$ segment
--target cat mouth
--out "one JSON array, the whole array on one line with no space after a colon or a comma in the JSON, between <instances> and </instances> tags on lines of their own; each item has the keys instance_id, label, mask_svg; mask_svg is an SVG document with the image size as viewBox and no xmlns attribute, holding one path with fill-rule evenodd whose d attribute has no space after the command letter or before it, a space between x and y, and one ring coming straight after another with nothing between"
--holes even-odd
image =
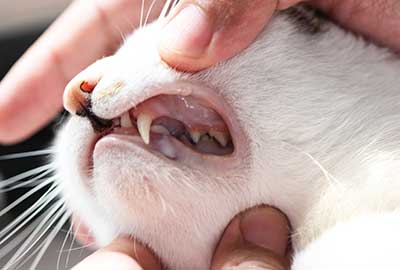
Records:
<instances>
[{"instance_id":1,"label":"cat mouth","mask_svg":"<svg viewBox=\"0 0 400 270\"><path fill-rule=\"evenodd\" d=\"M220 156L231 155L234 151L234 147L231 134L225 122L220 115L202 100L191 96L169 95L158 95L147 100L126 112L119 117L113 119L113 128L110 134L116 134L132 136L139 136L145 144L153 150L160 152L166 157L172 159L176 159L178 150L172 141L178 141L185 147L189 148L196 153L203 154Z\"/></svg>"},{"instance_id":2,"label":"cat mouth","mask_svg":"<svg viewBox=\"0 0 400 270\"><path fill-rule=\"evenodd\" d=\"M214 93L210 94L197 94L192 92L183 94L167 93L158 92L157 94L148 98L122 113L118 116L113 118L111 127L97 138L93 148L92 159L96 152L106 151L110 144L115 145L116 141L123 142L128 148L128 143L138 146L156 154L160 154L164 157L171 160L197 160L229 158L236 155L236 143L241 137L236 135L239 128L233 122L232 115L224 102L219 101L223 98ZM104 144L108 140L108 146L99 151L99 145Z\"/></svg>"}]
</instances>

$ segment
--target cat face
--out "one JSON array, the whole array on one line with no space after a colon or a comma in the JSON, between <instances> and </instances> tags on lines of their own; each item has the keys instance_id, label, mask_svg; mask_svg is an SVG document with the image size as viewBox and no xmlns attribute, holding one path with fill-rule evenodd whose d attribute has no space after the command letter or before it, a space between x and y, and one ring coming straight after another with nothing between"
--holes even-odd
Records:
<instances>
[{"instance_id":1,"label":"cat face","mask_svg":"<svg viewBox=\"0 0 400 270\"><path fill-rule=\"evenodd\" d=\"M316 186L306 181L317 169L311 170L304 165L305 156L287 145L285 141L297 140L300 133L297 123L304 121L308 114L292 109L307 106L307 99L302 100L295 80L299 75L304 66L304 59L293 57L294 51L290 48L291 40L299 39L298 29L284 16L277 16L254 44L243 53L228 61L212 68L195 74L180 72L166 65L158 55L157 46L163 21L158 21L134 32L115 55L98 61L71 81L66 90L64 99L65 107L74 114L58 136L56 160L63 194L70 208L92 232L100 245L106 244L119 234L129 234L151 247L166 265L174 269L208 269L214 248L223 230L233 216L247 208L262 204L274 205L286 212L295 227L302 219L315 195ZM294 66L290 81L285 75L289 66Z\"/></svg>"}]
</instances>

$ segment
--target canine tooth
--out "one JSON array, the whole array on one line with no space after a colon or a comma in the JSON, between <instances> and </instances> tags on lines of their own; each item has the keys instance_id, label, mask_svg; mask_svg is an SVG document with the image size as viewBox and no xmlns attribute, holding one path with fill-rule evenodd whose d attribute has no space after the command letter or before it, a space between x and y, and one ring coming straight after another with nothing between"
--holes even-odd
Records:
<instances>
[{"instance_id":1,"label":"canine tooth","mask_svg":"<svg viewBox=\"0 0 400 270\"><path fill-rule=\"evenodd\" d=\"M166 135L169 135L170 134L168 130L168 129L161 125L153 125L150 130L155 133Z\"/></svg>"},{"instance_id":2,"label":"canine tooth","mask_svg":"<svg viewBox=\"0 0 400 270\"><path fill-rule=\"evenodd\" d=\"M229 134L223 132L213 131L209 131L210 136L215 138L220 144L221 146L226 147L228 143L229 139Z\"/></svg>"},{"instance_id":3,"label":"canine tooth","mask_svg":"<svg viewBox=\"0 0 400 270\"><path fill-rule=\"evenodd\" d=\"M193 141L197 144L200 140L200 139L203 134L204 133L202 133L198 131L191 131L189 132Z\"/></svg>"},{"instance_id":4,"label":"canine tooth","mask_svg":"<svg viewBox=\"0 0 400 270\"><path fill-rule=\"evenodd\" d=\"M137 127L140 134L140 135L145 143L145 144L149 144L150 142L150 130L152 122L152 116L151 116L148 114L144 113L140 113L138 116L137 121Z\"/></svg>"},{"instance_id":5,"label":"canine tooth","mask_svg":"<svg viewBox=\"0 0 400 270\"><path fill-rule=\"evenodd\" d=\"M120 125L121 123L121 127L130 128L128 127L133 127L133 125L129 115L129 113L125 113L121 116Z\"/></svg>"}]
</instances>

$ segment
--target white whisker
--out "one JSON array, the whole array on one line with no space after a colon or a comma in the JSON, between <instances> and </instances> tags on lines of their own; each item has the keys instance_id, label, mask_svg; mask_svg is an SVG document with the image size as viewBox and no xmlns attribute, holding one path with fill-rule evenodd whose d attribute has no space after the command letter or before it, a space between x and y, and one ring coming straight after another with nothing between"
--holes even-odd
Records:
<instances>
[{"instance_id":1,"label":"white whisker","mask_svg":"<svg viewBox=\"0 0 400 270\"><path fill-rule=\"evenodd\" d=\"M166 2L160 14L159 19L161 19L165 18L170 8L171 4L173 0L166 0Z\"/></svg>"},{"instance_id":2,"label":"white whisker","mask_svg":"<svg viewBox=\"0 0 400 270\"><path fill-rule=\"evenodd\" d=\"M85 245L73 248L74 247L72 247L68 249L63 251L64 252L68 252L69 255L71 251L76 251L83 250L87 248L92 247L96 244L95 243L91 243L86 245ZM66 268L67 266L69 264L66 264Z\"/></svg>"},{"instance_id":3,"label":"white whisker","mask_svg":"<svg viewBox=\"0 0 400 270\"><path fill-rule=\"evenodd\" d=\"M59 201L48 213L39 224L37 227L26 240L7 263L4 268L4 270L12 270L11 266L13 266L19 262L37 243L46 233L53 224L59 219L61 215L63 215L66 207L63 201ZM43 229L46 224L47 222L47 226ZM51 216L53 218L50 220ZM36 235L39 234L39 236Z\"/></svg>"},{"instance_id":4,"label":"white whisker","mask_svg":"<svg viewBox=\"0 0 400 270\"><path fill-rule=\"evenodd\" d=\"M53 177L45 177L47 176L52 173L53 173L53 170L48 170L44 172L33 178L28 180L24 180L23 182L17 184L15 183L10 187L4 188L0 188L0 192L8 192L19 188L26 187L34 187L50 178L55 178Z\"/></svg>"},{"instance_id":5,"label":"white whisker","mask_svg":"<svg viewBox=\"0 0 400 270\"><path fill-rule=\"evenodd\" d=\"M42 171L46 171L50 170L53 171L54 169L54 165L52 164L47 164L37 168L27 171L12 177L1 181L0 184L0 189L1 189L7 186L14 184L14 183L32 176L44 172Z\"/></svg>"},{"instance_id":6,"label":"white whisker","mask_svg":"<svg viewBox=\"0 0 400 270\"><path fill-rule=\"evenodd\" d=\"M70 216L70 213L66 212L64 215L51 232L45 241L44 240L45 245L40 249L39 253L31 265L30 269L36 269L36 268L43 256L46 251L51 243L54 239L62 227L68 220Z\"/></svg>"},{"instance_id":7,"label":"white whisker","mask_svg":"<svg viewBox=\"0 0 400 270\"><path fill-rule=\"evenodd\" d=\"M42 156L49 155L54 153L54 150L50 148L48 149L40 150L27 152L11 154L0 156L0 161L4 160L8 160L25 158L29 157Z\"/></svg>"},{"instance_id":8,"label":"white whisker","mask_svg":"<svg viewBox=\"0 0 400 270\"><path fill-rule=\"evenodd\" d=\"M0 250L0 258L3 258L18 246L19 246L22 241L26 239L37 226L40 222L40 218L38 218L38 219L34 221L26 227L12 239L13 240L7 243L7 244L2 246Z\"/></svg>"},{"instance_id":9,"label":"white whisker","mask_svg":"<svg viewBox=\"0 0 400 270\"><path fill-rule=\"evenodd\" d=\"M153 8L157 0L153 0L147 12L146 17L144 22L144 26L147 25L149 18L151 14Z\"/></svg>"},{"instance_id":10,"label":"white whisker","mask_svg":"<svg viewBox=\"0 0 400 270\"><path fill-rule=\"evenodd\" d=\"M6 207L1 211L0 212L0 217L7 213L8 212L16 206L46 186L54 182L55 178L49 178L45 181L33 188Z\"/></svg>"},{"instance_id":11,"label":"white whisker","mask_svg":"<svg viewBox=\"0 0 400 270\"><path fill-rule=\"evenodd\" d=\"M66 268L69 262L70 257L71 253L71 250L73 245L76 240L76 236L77 235L73 234L72 240L70 244L67 256L65 263L65 268ZM78 225L74 224L73 223L74 220L72 218L71 223L71 229L73 226L77 226L76 229L77 230L79 231L81 225L81 221L80 220Z\"/></svg>"},{"instance_id":12,"label":"white whisker","mask_svg":"<svg viewBox=\"0 0 400 270\"><path fill-rule=\"evenodd\" d=\"M144 8L144 4L145 0L141 0L141 4L140 17L140 23L139 28L142 28L143 26Z\"/></svg>"},{"instance_id":13,"label":"white whisker","mask_svg":"<svg viewBox=\"0 0 400 270\"><path fill-rule=\"evenodd\" d=\"M57 268L55 269L59 270L60 268L60 264L62 256L63 250L69 237L72 232L72 230L73 224L71 223L69 228L64 239L60 250L59 253L57 260ZM65 269L67 266L67 262L65 265Z\"/></svg>"},{"instance_id":14,"label":"white whisker","mask_svg":"<svg viewBox=\"0 0 400 270\"><path fill-rule=\"evenodd\" d=\"M0 242L0 246L4 243L15 234L22 228L31 220L35 218L48 204L58 196L59 192L57 189L50 194L44 194L51 197L47 198L43 198L44 196L36 203L33 205L27 210L19 216L11 223L4 228L0 233L0 237L3 237L7 232L7 236L5 236ZM10 233L8 231L12 230Z\"/></svg>"}]
</instances>

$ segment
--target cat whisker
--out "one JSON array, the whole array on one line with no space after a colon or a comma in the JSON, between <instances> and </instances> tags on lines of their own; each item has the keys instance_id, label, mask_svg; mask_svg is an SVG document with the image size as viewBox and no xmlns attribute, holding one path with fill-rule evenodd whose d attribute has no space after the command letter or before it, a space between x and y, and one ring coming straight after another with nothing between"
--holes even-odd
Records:
<instances>
[{"instance_id":1,"label":"cat whisker","mask_svg":"<svg viewBox=\"0 0 400 270\"><path fill-rule=\"evenodd\" d=\"M4 188L13 184L24 179L31 177L44 171L46 171L50 172L55 170L54 166L51 162L50 164L47 164L34 169L32 169L12 177L1 181L0 184L0 190L4 189Z\"/></svg>"},{"instance_id":2,"label":"cat whisker","mask_svg":"<svg viewBox=\"0 0 400 270\"><path fill-rule=\"evenodd\" d=\"M60 268L60 264L62 256L63 250L69 237L72 233L72 230L73 226L72 221L69 227L68 231L67 231L65 236L61 247L59 253L57 260L57 268L55 269L59 270ZM67 266L67 262L65 265L65 269ZM75 241L71 241L72 243ZM61 229L60 231L62 231Z\"/></svg>"},{"instance_id":3,"label":"cat whisker","mask_svg":"<svg viewBox=\"0 0 400 270\"><path fill-rule=\"evenodd\" d=\"M162 19L166 17L170 10L171 9L171 5L172 1L175 1L173 0L166 0L166 2L160 14L159 19Z\"/></svg>"},{"instance_id":4,"label":"cat whisker","mask_svg":"<svg viewBox=\"0 0 400 270\"><path fill-rule=\"evenodd\" d=\"M29 269L36 269L36 268L40 261L43 257L48 248L54 239L57 235L60 230L68 220L71 215L69 212L68 212L63 215L60 220L55 227L51 232L44 242L45 244L40 250L34 261L31 265L31 268Z\"/></svg>"},{"instance_id":5,"label":"cat whisker","mask_svg":"<svg viewBox=\"0 0 400 270\"><path fill-rule=\"evenodd\" d=\"M58 190L57 192L53 192L53 194L44 194L51 197L47 198L43 198L43 196L38 202L33 205L22 214L16 218L13 222L6 226L0 233L0 237L2 237L6 234L7 234L4 238L0 240L0 245L4 244L5 242L13 236L29 222L33 219L51 202L59 195L59 194ZM45 201L41 199L46 199L46 201ZM9 231L12 230L11 232Z\"/></svg>"},{"instance_id":6,"label":"cat whisker","mask_svg":"<svg viewBox=\"0 0 400 270\"><path fill-rule=\"evenodd\" d=\"M4 270L10 270L12 266L16 266L20 265L19 261L20 262L24 257L43 237L55 222L63 215L66 208L64 201L60 201L53 206L37 227L30 235L26 240L7 263L4 267ZM32 252L30 256L31 256L35 253ZM18 265L15 264L19 263Z\"/></svg>"},{"instance_id":7,"label":"cat whisker","mask_svg":"<svg viewBox=\"0 0 400 270\"><path fill-rule=\"evenodd\" d=\"M8 192L19 188L26 187L34 187L46 180L52 177L45 177L47 176L52 173L53 173L53 170L48 170L31 179L23 181L22 183L13 183L11 187L4 188L0 188L0 192Z\"/></svg>"},{"instance_id":8,"label":"cat whisker","mask_svg":"<svg viewBox=\"0 0 400 270\"><path fill-rule=\"evenodd\" d=\"M148 22L150 16L153 8L157 0L153 0L147 12L144 22L144 26L146 26Z\"/></svg>"},{"instance_id":9,"label":"cat whisker","mask_svg":"<svg viewBox=\"0 0 400 270\"><path fill-rule=\"evenodd\" d=\"M55 227L39 245L26 257L20 262L15 267L16 269L21 268L24 266L36 255L35 259L34 259L32 264L29 269L37 269L37 266L43 257L44 254L48 247L54 239L57 234L59 230L60 225L61 223L61 228L65 223L66 221L60 220L55 226ZM66 214L63 216L67 216L67 220L68 220L68 215Z\"/></svg>"},{"instance_id":10,"label":"cat whisker","mask_svg":"<svg viewBox=\"0 0 400 270\"><path fill-rule=\"evenodd\" d=\"M55 152L52 148L48 148L48 149L39 150L26 152L11 154L0 156L0 161L18 159L27 158L29 157L44 156L53 154Z\"/></svg>"},{"instance_id":11,"label":"cat whisker","mask_svg":"<svg viewBox=\"0 0 400 270\"><path fill-rule=\"evenodd\" d=\"M54 182L55 178L53 177L54 178L49 178L45 181L33 188L23 195L16 200L12 203L0 211L0 217L7 213L12 209L31 196L48 185Z\"/></svg>"},{"instance_id":12,"label":"cat whisker","mask_svg":"<svg viewBox=\"0 0 400 270\"><path fill-rule=\"evenodd\" d=\"M19 246L22 241L26 239L37 226L40 222L40 217L27 226L9 242L1 248L0 253L0 258L3 258L12 251L18 246Z\"/></svg>"},{"instance_id":13,"label":"cat whisker","mask_svg":"<svg viewBox=\"0 0 400 270\"><path fill-rule=\"evenodd\" d=\"M143 19L144 15L144 8L145 0L141 0L141 4L140 15L140 21L139 28L142 28L143 27L143 23L144 17Z\"/></svg>"},{"instance_id":14,"label":"cat whisker","mask_svg":"<svg viewBox=\"0 0 400 270\"><path fill-rule=\"evenodd\" d=\"M72 251L78 251L83 250L87 248L93 247L95 244L93 243L89 243L91 244L84 245L77 247L74 248L72 247L68 249L61 251L65 253L66 252L68 252L69 255ZM64 266L67 267L68 263Z\"/></svg>"}]
</instances>

